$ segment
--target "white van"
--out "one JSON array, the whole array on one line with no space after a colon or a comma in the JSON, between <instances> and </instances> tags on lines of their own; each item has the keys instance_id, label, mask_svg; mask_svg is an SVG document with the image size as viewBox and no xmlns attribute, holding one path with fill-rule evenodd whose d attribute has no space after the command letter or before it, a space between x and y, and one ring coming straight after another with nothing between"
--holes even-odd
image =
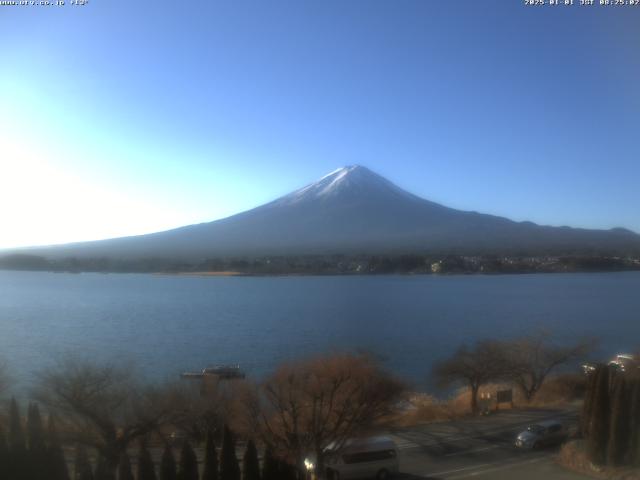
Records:
<instances>
[{"instance_id":1,"label":"white van","mask_svg":"<svg viewBox=\"0 0 640 480\"><path fill-rule=\"evenodd\" d=\"M385 480L398 473L399 469L398 450L393 440L388 437L379 436L349 440L338 452L331 452L331 446L327 447L327 455L325 461L328 478L333 480L374 478L380 480Z\"/></svg>"}]
</instances>

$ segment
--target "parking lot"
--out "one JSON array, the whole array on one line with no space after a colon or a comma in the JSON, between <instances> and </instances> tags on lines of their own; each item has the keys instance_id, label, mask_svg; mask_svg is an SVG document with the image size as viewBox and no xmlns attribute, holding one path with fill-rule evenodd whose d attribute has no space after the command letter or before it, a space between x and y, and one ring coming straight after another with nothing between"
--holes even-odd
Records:
<instances>
[{"instance_id":1,"label":"parking lot","mask_svg":"<svg viewBox=\"0 0 640 480\"><path fill-rule=\"evenodd\" d=\"M555 459L558 449L554 448L532 451L516 449L513 444L516 435L530 424L545 420L560 420L571 428L576 426L579 413L575 410L532 409L528 410L505 410L488 416L433 423L390 431L400 450L401 479L408 479L513 479L525 480L529 479L562 480L584 479L588 477L567 471L556 464Z\"/></svg>"}]
</instances>

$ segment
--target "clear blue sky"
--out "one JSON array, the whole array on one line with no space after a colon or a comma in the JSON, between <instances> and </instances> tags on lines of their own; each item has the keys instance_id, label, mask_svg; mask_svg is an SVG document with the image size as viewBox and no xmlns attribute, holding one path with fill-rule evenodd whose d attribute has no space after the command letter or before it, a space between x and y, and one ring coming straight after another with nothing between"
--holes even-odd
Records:
<instances>
[{"instance_id":1,"label":"clear blue sky","mask_svg":"<svg viewBox=\"0 0 640 480\"><path fill-rule=\"evenodd\" d=\"M2 181L0 215L4 227L0 247L60 242L136 234L219 218L259 205L346 164L363 164L419 195L447 205L546 224L607 228L621 225L640 232L640 7L529 7L520 1L236 0L192 2L90 0L86 6L62 7L0 6L0 156Z\"/></svg>"}]
</instances>

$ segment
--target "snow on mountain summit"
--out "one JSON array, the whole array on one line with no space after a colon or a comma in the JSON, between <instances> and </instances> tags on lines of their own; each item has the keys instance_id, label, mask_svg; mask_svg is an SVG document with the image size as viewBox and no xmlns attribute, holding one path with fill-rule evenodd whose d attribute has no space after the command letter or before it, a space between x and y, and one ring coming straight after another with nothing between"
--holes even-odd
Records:
<instances>
[{"instance_id":1,"label":"snow on mountain summit","mask_svg":"<svg viewBox=\"0 0 640 480\"><path fill-rule=\"evenodd\" d=\"M388 194L407 196L411 195L381 176L375 173L366 167L359 165L349 165L337 169L327 174L316 181L280 199L279 203L295 203L332 197L349 195L350 196L363 195L376 196Z\"/></svg>"}]
</instances>

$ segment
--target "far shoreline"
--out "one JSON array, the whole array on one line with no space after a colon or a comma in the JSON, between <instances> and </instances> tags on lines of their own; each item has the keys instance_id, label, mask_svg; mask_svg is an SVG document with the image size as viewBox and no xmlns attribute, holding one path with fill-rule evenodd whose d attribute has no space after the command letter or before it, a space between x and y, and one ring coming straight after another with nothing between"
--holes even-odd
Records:
<instances>
[{"instance_id":1,"label":"far shoreline","mask_svg":"<svg viewBox=\"0 0 640 480\"><path fill-rule=\"evenodd\" d=\"M281 273L262 273L240 272L187 272L189 271L181 272L55 272L59 273L122 273L147 274L161 276L196 277L263 277L267 278L284 277L374 277L397 276L409 277L414 276L443 277L466 276L476 276L480 277L503 276L543 275L584 274L604 274L640 272L640 269L633 270L629 269L624 269L620 270L600 270L582 271L578 270L570 271L540 271L504 272L445 272L441 273L421 272L399 272L377 273L354 273L350 272L338 273L334 272L330 273L303 273L299 272Z\"/></svg>"},{"instance_id":2,"label":"far shoreline","mask_svg":"<svg viewBox=\"0 0 640 480\"><path fill-rule=\"evenodd\" d=\"M392 276L413 277L438 277L442 278L453 277L468 277L472 276L481 277L510 276L592 274L639 273L640 269L602 270L533 271L505 271L479 272L475 271L459 272L443 272L439 273L425 272L391 272L379 273L329 272L325 273L317 272L306 272L274 273L227 271L201 271L193 272L189 271L173 272L125 271L102 271L90 270L80 271L33 269L12 269L0 268L0 272L34 272L76 275L80 274L123 275L147 275L163 277L187 277L208 278L253 277L273 278L284 277L388 277Z\"/></svg>"},{"instance_id":3,"label":"far shoreline","mask_svg":"<svg viewBox=\"0 0 640 480\"><path fill-rule=\"evenodd\" d=\"M60 273L131 273L193 277L234 277L249 276L256 277L311 276L431 275L441 276L460 275L513 275L547 273L592 273L640 271L640 255L610 256L592 255L540 256L477 255L395 254L378 255L358 254L252 257L199 259L194 260L154 258L120 259L98 258L72 258L51 259L35 255L15 254L0 258L0 270L29 271L46 271Z\"/></svg>"}]
</instances>

